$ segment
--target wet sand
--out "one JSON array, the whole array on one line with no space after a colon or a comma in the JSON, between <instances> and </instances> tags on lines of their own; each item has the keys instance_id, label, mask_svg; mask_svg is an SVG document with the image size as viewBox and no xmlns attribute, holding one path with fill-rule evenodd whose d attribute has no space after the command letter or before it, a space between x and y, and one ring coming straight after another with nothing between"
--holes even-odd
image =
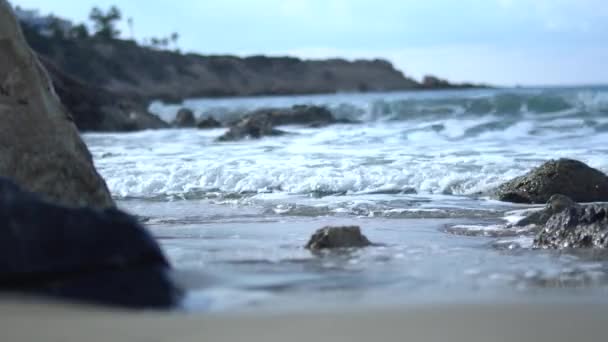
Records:
<instances>
[{"instance_id":1,"label":"wet sand","mask_svg":"<svg viewBox=\"0 0 608 342\"><path fill-rule=\"evenodd\" d=\"M608 321L608 307L607 303L579 302L522 302L483 304L466 304L432 305L351 312L327 311L321 312L258 314L232 314L136 313L53 303L45 303L5 298L0 301L0 341L10 342L31 341L59 342L158 341L184 342L189 341L261 341L265 342L284 341L451 341L549 341L553 342L582 340L589 341L605 341Z\"/></svg>"}]
</instances>

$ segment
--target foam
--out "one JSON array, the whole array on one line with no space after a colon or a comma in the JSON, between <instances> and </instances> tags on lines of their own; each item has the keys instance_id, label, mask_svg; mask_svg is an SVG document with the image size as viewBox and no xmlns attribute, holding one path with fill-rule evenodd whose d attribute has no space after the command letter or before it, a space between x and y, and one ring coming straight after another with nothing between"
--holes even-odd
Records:
<instances>
[{"instance_id":1,"label":"foam","mask_svg":"<svg viewBox=\"0 0 608 342\"><path fill-rule=\"evenodd\" d=\"M339 125L318 129L288 127L297 135L228 144L215 143L213 139L223 131L174 130L125 134L90 134L84 135L94 155L98 167L116 197L196 196L208 192L218 192L226 194L251 194L272 192L293 195L324 196L330 194L344 194L395 193L407 189L423 194L471 195L486 191L552 158L574 157L607 172L608 166L603 144L608 138L608 132L596 132L596 126L608 122L602 115L608 106L608 93L604 90L515 91L485 90L457 93L410 93L324 96L192 101L186 103L203 113L219 106L233 112L237 109L300 103L326 104L341 115L374 121L359 125ZM532 102L536 111L547 108L542 114L528 109ZM167 112L176 108L155 104Z\"/></svg>"}]
</instances>

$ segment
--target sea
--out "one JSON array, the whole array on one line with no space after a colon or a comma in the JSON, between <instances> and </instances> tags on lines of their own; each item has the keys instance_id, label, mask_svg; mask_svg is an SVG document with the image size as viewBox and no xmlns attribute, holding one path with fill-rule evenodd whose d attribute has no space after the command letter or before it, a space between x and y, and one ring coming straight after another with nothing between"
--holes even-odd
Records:
<instances>
[{"instance_id":1,"label":"sea","mask_svg":"<svg viewBox=\"0 0 608 342\"><path fill-rule=\"evenodd\" d=\"M543 206L503 203L491 198L491 189L553 158L575 158L608 173L608 87L580 87L572 88L524 88L285 96L187 100L178 106L154 102L150 110L170 122L182 106L192 109L198 117L211 116L228 123L255 109L309 104L327 106L336 118L358 122L317 128L302 126L280 127L289 135L234 142L216 142L225 129L173 129L127 133L90 133L83 136L119 207L137 216L158 240L174 268L172 275L186 291L181 309L196 312L241 312L340 309L363 310L370 307L391 307L416 303L422 305L460 301L494 301L561 298L600 300L608 295L608 257L603 251L551 251L532 248L535 230L508 226L527 212ZM325 226L357 225L376 246L368 248L314 253L303 247L315 230Z\"/></svg>"}]
</instances>

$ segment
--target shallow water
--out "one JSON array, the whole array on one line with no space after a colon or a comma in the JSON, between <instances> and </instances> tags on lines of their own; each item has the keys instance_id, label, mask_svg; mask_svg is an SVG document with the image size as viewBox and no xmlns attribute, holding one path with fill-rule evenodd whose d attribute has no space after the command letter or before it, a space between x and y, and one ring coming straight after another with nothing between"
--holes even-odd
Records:
<instances>
[{"instance_id":1,"label":"shallow water","mask_svg":"<svg viewBox=\"0 0 608 342\"><path fill-rule=\"evenodd\" d=\"M323 128L283 127L293 135L232 143L213 142L224 130L170 130L124 134L90 134L84 135L98 167L122 208L140 216L161 242L176 269L176 276L190 291L184 306L192 310L247 310L372 305L453 300L460 298L505 298L523 296L560 296L605 295L608 289L608 261L601 252L560 253L529 249L534 232L504 228L505 223L529 207L493 201L484 196L492 187L521 174L551 158L568 157L579 159L603 171L608 171L608 88L576 88L390 93L204 100L194 100L184 103L201 116L211 115L229 122L247 110L269 106L289 106L295 104L324 104L338 117L359 120L361 124L337 125ZM386 246L346 252L314 255L302 248L314 230L328 224L358 224L371 240ZM156 104L151 108L168 121L178 108Z\"/></svg>"}]
</instances>

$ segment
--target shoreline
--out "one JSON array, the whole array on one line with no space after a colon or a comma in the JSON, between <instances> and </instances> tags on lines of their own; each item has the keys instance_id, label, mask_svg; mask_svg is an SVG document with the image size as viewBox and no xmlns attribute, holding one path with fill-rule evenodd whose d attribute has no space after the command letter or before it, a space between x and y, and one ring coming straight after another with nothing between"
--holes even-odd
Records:
<instances>
[{"instance_id":1,"label":"shoreline","mask_svg":"<svg viewBox=\"0 0 608 342\"><path fill-rule=\"evenodd\" d=\"M462 303L447 305L407 306L398 308L374 309L364 312L331 311L282 314L201 314L194 315L171 312L131 312L58 303L28 300L23 302L11 297L0 298L0 338L4 341L91 341L225 341L308 341L316 339L338 341L407 340L434 341L572 341L582 337L586 340L605 340L605 316L608 311L608 303L560 301L542 301L483 304Z\"/></svg>"}]
</instances>

